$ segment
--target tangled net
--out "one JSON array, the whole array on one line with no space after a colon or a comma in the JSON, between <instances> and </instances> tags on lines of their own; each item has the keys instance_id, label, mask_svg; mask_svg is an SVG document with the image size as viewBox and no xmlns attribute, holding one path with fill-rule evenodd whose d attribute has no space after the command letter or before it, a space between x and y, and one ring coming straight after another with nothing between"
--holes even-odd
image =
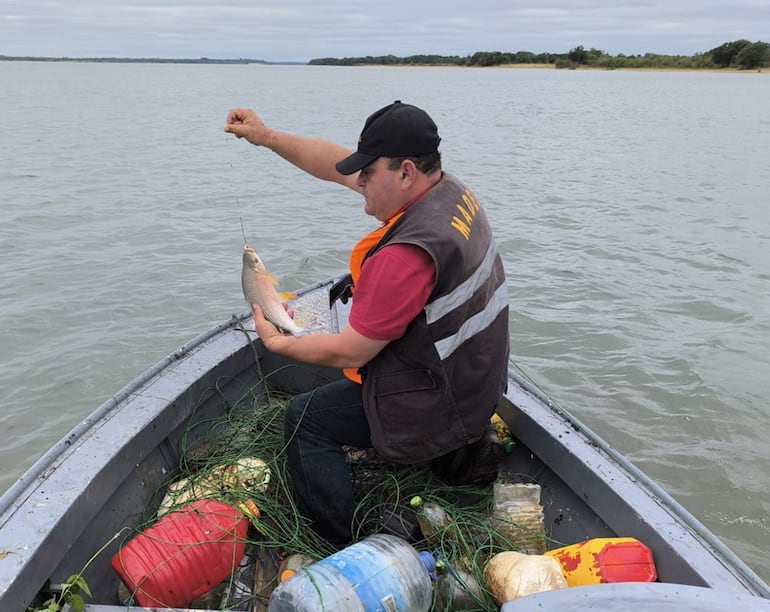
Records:
<instances>
[{"instance_id":1,"label":"tangled net","mask_svg":"<svg viewBox=\"0 0 770 612\"><path fill-rule=\"evenodd\" d=\"M155 493L140 531L157 520L156 508L166 512L181 508L190 501L190 490L197 497L216 499L231 505L252 504L259 510L249 515L251 523L247 536L246 555L231 577L192 606L234 610L265 610L270 594L278 583L279 566L291 555L301 555L318 560L335 552L334 548L314 531L295 505L291 479L286 464L283 424L283 415L292 395L261 385L247 392L217 418L195 425L195 435L182 436L179 467ZM387 463L371 449L350 449L346 450L355 492L354 540L358 541L374 533L392 533L408 537L418 551L426 550L444 557L452 570L456 592L465 599L462 607L435 599L433 609L498 610L498 606L484 586L483 569L487 560L500 551L524 549L523 544L493 528L490 518L493 487L451 486L436 479L429 465L404 466ZM449 518L448 525L428 540L420 533L410 501L417 494L425 501L440 504ZM228 477L225 468L253 458L261 459L269 471L269 483L257 477L259 487L245 478ZM525 539L544 538L543 533L521 526L519 532ZM187 479L179 489L168 486Z\"/></svg>"}]
</instances>

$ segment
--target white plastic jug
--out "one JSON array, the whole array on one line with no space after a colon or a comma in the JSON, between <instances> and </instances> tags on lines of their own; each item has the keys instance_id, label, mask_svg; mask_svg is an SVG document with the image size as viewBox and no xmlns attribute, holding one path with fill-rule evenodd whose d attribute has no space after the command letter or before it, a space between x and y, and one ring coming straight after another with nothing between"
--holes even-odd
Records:
<instances>
[{"instance_id":1,"label":"white plastic jug","mask_svg":"<svg viewBox=\"0 0 770 612\"><path fill-rule=\"evenodd\" d=\"M298 570L296 574L278 585L271 595L268 605L268 612L315 612L319 610L327 610L337 612L373 612L377 611L426 612L430 609L432 597L432 587L429 573L415 549L403 539L389 534L377 534L366 538L313 564Z\"/></svg>"}]
</instances>

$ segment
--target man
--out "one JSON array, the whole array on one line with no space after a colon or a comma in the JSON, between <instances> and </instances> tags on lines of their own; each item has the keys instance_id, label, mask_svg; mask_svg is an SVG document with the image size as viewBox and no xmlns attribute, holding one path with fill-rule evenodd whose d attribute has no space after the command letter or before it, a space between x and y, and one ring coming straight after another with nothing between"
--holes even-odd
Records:
<instances>
[{"instance_id":1,"label":"man","mask_svg":"<svg viewBox=\"0 0 770 612\"><path fill-rule=\"evenodd\" d=\"M254 308L255 329L267 350L308 364L343 368L347 377L297 397L286 410L285 425L288 464L295 486L298 506L318 533L337 546L346 546L352 539L353 490L344 447L373 448L385 459L404 464L432 462L438 476L453 484L488 484L497 476L497 466L479 460L480 445L507 380L508 344L508 301L503 267L484 211L475 195L456 178L442 171L437 127L425 110L397 101L368 116L355 152L327 141L270 130L251 109L233 109L228 113L225 131L269 149L311 175L349 187L365 196L365 210L383 225L362 239L351 252L350 272L353 283L353 299L348 324L337 334L285 335L265 319L258 306Z\"/></svg>"}]
</instances>

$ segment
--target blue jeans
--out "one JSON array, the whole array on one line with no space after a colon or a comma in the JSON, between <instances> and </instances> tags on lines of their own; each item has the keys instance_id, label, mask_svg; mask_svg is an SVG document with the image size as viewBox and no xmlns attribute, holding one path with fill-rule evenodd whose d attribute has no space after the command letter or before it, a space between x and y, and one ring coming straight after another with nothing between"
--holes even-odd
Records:
<instances>
[{"instance_id":1,"label":"blue jeans","mask_svg":"<svg viewBox=\"0 0 770 612\"><path fill-rule=\"evenodd\" d=\"M369 425L363 407L361 385L342 379L297 396L288 406L284 418L284 434L287 450L287 463L293 482L297 504L302 515L311 520L313 529L333 545L341 548L351 543L353 530L354 494L350 467L343 446L367 449L372 447ZM481 439L446 454L430 462L434 475L447 484L485 486L493 482L498 474L500 453L499 442L493 444L485 434Z\"/></svg>"},{"instance_id":2,"label":"blue jeans","mask_svg":"<svg viewBox=\"0 0 770 612\"><path fill-rule=\"evenodd\" d=\"M287 463L293 482L298 507L301 513L310 520L315 531L336 547L344 547L352 541L352 521L354 509L353 486L345 452L342 447L346 445L358 448L371 448L370 429L363 409L361 385L344 379L318 387L313 391L297 395L287 408L284 420L284 436L287 447Z\"/></svg>"}]
</instances>

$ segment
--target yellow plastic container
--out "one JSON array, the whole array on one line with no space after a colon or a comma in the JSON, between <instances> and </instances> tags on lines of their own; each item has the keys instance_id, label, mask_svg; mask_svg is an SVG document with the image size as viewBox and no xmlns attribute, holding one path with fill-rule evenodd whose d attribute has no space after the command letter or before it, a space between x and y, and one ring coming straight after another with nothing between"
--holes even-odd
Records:
<instances>
[{"instance_id":1,"label":"yellow plastic container","mask_svg":"<svg viewBox=\"0 0 770 612\"><path fill-rule=\"evenodd\" d=\"M652 554L648 547L633 537L617 537L615 538L598 538L548 551L544 554L558 561L569 586L574 586L621 582L655 582L657 575Z\"/></svg>"}]
</instances>

